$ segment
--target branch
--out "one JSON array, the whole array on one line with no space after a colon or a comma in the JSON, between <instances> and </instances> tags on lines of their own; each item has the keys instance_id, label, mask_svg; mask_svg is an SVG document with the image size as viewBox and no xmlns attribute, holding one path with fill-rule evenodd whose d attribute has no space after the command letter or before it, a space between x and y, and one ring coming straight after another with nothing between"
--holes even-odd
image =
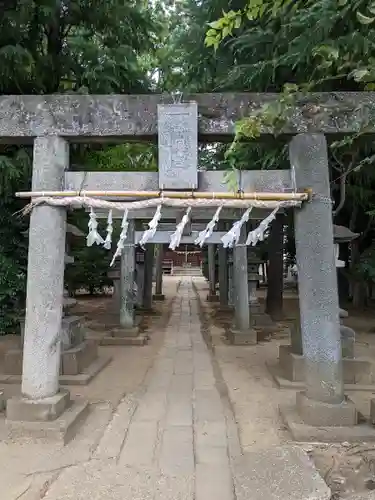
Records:
<instances>
[{"instance_id":1,"label":"branch","mask_svg":"<svg viewBox=\"0 0 375 500\"><path fill-rule=\"evenodd\" d=\"M346 181L349 173L353 171L353 166L355 163L355 159L357 155L353 152L351 161L346 169L339 178L340 182L340 199L339 203L336 208L333 212L333 217L336 217L343 207L345 203L346 199ZM333 152L333 158L342 168L344 171L344 166L342 162L338 160L338 159Z\"/></svg>"}]
</instances>

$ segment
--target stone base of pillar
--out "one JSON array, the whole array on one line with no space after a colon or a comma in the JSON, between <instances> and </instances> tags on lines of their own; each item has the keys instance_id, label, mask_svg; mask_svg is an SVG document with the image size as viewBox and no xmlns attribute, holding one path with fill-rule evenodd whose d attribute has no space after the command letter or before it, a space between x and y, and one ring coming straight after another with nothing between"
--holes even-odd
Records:
<instances>
[{"instance_id":1,"label":"stone base of pillar","mask_svg":"<svg viewBox=\"0 0 375 500\"><path fill-rule=\"evenodd\" d=\"M154 294L152 298L154 299L152 300L159 301L164 301L165 299L165 295L163 294Z\"/></svg>"},{"instance_id":2,"label":"stone base of pillar","mask_svg":"<svg viewBox=\"0 0 375 500\"><path fill-rule=\"evenodd\" d=\"M214 294L208 294L206 300L209 302L219 302L220 299L218 295Z\"/></svg>"},{"instance_id":3,"label":"stone base of pillar","mask_svg":"<svg viewBox=\"0 0 375 500\"><path fill-rule=\"evenodd\" d=\"M268 365L269 370L280 388L302 390L304 389L304 356L294 353L291 345L281 345L279 348L279 361L278 365ZM375 364L370 359L364 358L343 358L343 372L345 387L348 390L365 391L375 391Z\"/></svg>"},{"instance_id":4,"label":"stone base of pillar","mask_svg":"<svg viewBox=\"0 0 375 500\"><path fill-rule=\"evenodd\" d=\"M233 312L233 306L229 305L219 305L217 309L215 310L219 313L229 313Z\"/></svg>"},{"instance_id":5,"label":"stone base of pillar","mask_svg":"<svg viewBox=\"0 0 375 500\"><path fill-rule=\"evenodd\" d=\"M279 407L280 414L285 424L295 441L306 442L310 441L317 442L336 442L334 443L346 442L375 441L375 429L373 426L363 422L363 418L357 412L355 406L351 400L347 398L343 403L337 405L314 401L307 398L304 392L296 394L296 404L292 406L288 406L284 405Z\"/></svg>"},{"instance_id":6,"label":"stone base of pillar","mask_svg":"<svg viewBox=\"0 0 375 500\"><path fill-rule=\"evenodd\" d=\"M12 398L7 401L6 410L6 422L10 439L26 438L25 437L44 440L61 442L65 444L75 436L78 426L86 416L89 408L88 402L82 401L71 401L69 391L60 391L59 393L51 397L39 400L30 400L21 396Z\"/></svg>"},{"instance_id":7,"label":"stone base of pillar","mask_svg":"<svg viewBox=\"0 0 375 500\"><path fill-rule=\"evenodd\" d=\"M358 415L354 403L347 398L341 404L331 404L313 400L307 397L306 392L298 392L296 395L296 409L303 422L309 425L317 427L330 427L353 426L358 423Z\"/></svg>"},{"instance_id":8,"label":"stone base of pillar","mask_svg":"<svg viewBox=\"0 0 375 500\"><path fill-rule=\"evenodd\" d=\"M292 435L294 441L307 442L341 443L344 442L375 442L375 427L366 423L358 423L358 416L353 403L349 399L339 405L331 405L324 403L315 402L311 403L303 402L303 396L297 395L298 405L289 406L284 405L279 407L279 411L282 419L286 427ZM332 423L332 425L310 424L303 420L301 413L305 415L312 414L308 418L309 421ZM316 420L312 419L314 415Z\"/></svg>"},{"instance_id":9,"label":"stone base of pillar","mask_svg":"<svg viewBox=\"0 0 375 500\"><path fill-rule=\"evenodd\" d=\"M108 336L103 337L100 341L100 345L112 345L137 346L141 346L145 345L148 341L148 335L139 334L139 330L137 326L133 328L126 329L124 328L117 328L112 330Z\"/></svg>"},{"instance_id":10,"label":"stone base of pillar","mask_svg":"<svg viewBox=\"0 0 375 500\"><path fill-rule=\"evenodd\" d=\"M254 329L250 329L246 332L237 330L232 328L228 332L227 337L229 341L232 345L244 346L245 345L257 345L257 333Z\"/></svg>"}]
</instances>

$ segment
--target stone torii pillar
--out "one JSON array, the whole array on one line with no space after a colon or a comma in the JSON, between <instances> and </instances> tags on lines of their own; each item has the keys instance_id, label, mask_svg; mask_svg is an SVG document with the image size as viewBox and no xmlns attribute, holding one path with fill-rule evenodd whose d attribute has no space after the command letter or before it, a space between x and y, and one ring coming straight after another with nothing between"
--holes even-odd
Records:
<instances>
[{"instance_id":1,"label":"stone torii pillar","mask_svg":"<svg viewBox=\"0 0 375 500\"><path fill-rule=\"evenodd\" d=\"M38 430L42 433L46 431L41 424L46 421L48 430L54 427L51 421L56 420L69 405L69 392L59 390L59 381L61 342L61 328L63 299L65 243L66 233L66 208L41 205L34 208L30 218L28 262L26 312L21 396L7 400L7 419L11 429L18 433L18 427L22 428L23 432L27 431L30 422L29 430L35 433L35 421L39 422ZM69 165L69 145L63 138L53 136L35 138L34 145L32 187L33 191L63 190L64 186L64 175ZM75 413L71 408L72 415L78 416L88 405L82 404ZM63 434L68 424L59 422L57 426Z\"/></svg>"},{"instance_id":2,"label":"stone torii pillar","mask_svg":"<svg viewBox=\"0 0 375 500\"><path fill-rule=\"evenodd\" d=\"M135 233L134 220L130 220L129 223L126 241L124 243L124 247L121 254L120 275L120 326L125 329L134 330L135 324L134 289L135 256L135 246L134 241Z\"/></svg>"},{"instance_id":3,"label":"stone torii pillar","mask_svg":"<svg viewBox=\"0 0 375 500\"><path fill-rule=\"evenodd\" d=\"M248 261L247 256L248 250L245 243L247 234L246 227L242 226L239 243L233 247L233 270L234 292L234 326L229 333L229 339L232 344L241 345L257 344L257 333L250 325L249 293L248 286Z\"/></svg>"},{"instance_id":4,"label":"stone torii pillar","mask_svg":"<svg viewBox=\"0 0 375 500\"><path fill-rule=\"evenodd\" d=\"M216 294L216 245L212 244L208 244L208 269L209 289L209 293L207 299L211 302L215 302L218 300L218 296Z\"/></svg>"},{"instance_id":5,"label":"stone torii pillar","mask_svg":"<svg viewBox=\"0 0 375 500\"><path fill-rule=\"evenodd\" d=\"M159 301L163 301L165 298L162 288L163 280L163 269L164 249L164 245L162 244L157 245L156 262L156 266L155 293L152 299Z\"/></svg>"},{"instance_id":6,"label":"stone torii pillar","mask_svg":"<svg viewBox=\"0 0 375 500\"><path fill-rule=\"evenodd\" d=\"M295 209L295 233L299 286L301 329L305 362L305 377L306 391L297 394L297 410L303 422L311 426L332 426L353 425L358 421L354 405L346 400L344 396L337 279L333 239L332 208L331 204L327 147L324 135L316 134L299 134L292 139L289 148L291 165L295 171L297 190L311 188L314 194L312 200L304 204L301 209Z\"/></svg>"},{"instance_id":7,"label":"stone torii pillar","mask_svg":"<svg viewBox=\"0 0 375 500\"><path fill-rule=\"evenodd\" d=\"M144 258L144 279L143 302L143 308L146 310L152 310L152 294L153 276L154 254L154 244L147 244L145 253Z\"/></svg>"}]
</instances>

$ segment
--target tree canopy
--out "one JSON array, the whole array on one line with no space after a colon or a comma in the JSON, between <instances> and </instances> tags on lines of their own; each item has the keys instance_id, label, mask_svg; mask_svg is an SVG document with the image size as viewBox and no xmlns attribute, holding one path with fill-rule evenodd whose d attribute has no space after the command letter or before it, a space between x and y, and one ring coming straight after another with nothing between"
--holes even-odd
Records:
<instances>
[{"instance_id":1,"label":"tree canopy","mask_svg":"<svg viewBox=\"0 0 375 500\"><path fill-rule=\"evenodd\" d=\"M279 101L237 124L236 138L231 146L220 144L200 147L200 168L226 170L230 186L232 169L261 168L288 168L287 146L277 133L284 115L290 111L296 95L310 91L365 91L375 89L374 43L375 39L375 3L367 0L179 0L112 0L97 2L93 0L42 1L15 0L0 3L0 94L89 93L199 92L232 91L281 92ZM365 122L356 136L342 138L330 145L330 168L335 222L346 225L362 235L352 248L350 279L353 290L363 290L364 284L374 281L375 260L373 215L375 211L374 148L372 138L366 135ZM8 331L23 311L27 254L27 239L23 234L29 221L13 215L22 206L13 197L14 191L26 188L30 185L32 151L28 148L0 145L0 302L0 332ZM80 145L72 148L72 168L94 170L156 170L157 152L154 144L129 144L101 147ZM266 121L274 128L275 142L260 145L256 140L261 121ZM83 247L78 252L85 261L85 277L90 275L89 265L99 261ZM66 274L80 282L76 268ZM290 234L288 246L293 253L293 238ZM81 226L85 222L76 214L76 223ZM368 119L375 120L375 109ZM104 266L100 272L104 282Z\"/></svg>"}]
</instances>

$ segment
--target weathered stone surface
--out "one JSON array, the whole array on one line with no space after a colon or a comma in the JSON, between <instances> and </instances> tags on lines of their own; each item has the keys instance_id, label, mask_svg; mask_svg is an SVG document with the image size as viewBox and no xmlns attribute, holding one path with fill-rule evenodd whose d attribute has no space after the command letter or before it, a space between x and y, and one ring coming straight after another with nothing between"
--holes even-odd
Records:
<instances>
[{"instance_id":1,"label":"weathered stone surface","mask_svg":"<svg viewBox=\"0 0 375 500\"><path fill-rule=\"evenodd\" d=\"M182 104L164 105L158 105L158 144L159 184L160 189L196 189L198 180L197 170L198 164L198 108L196 103L191 102Z\"/></svg>"},{"instance_id":2,"label":"weathered stone surface","mask_svg":"<svg viewBox=\"0 0 375 500\"><path fill-rule=\"evenodd\" d=\"M295 212L295 234L299 287L301 328L305 361L305 378L307 395L312 399L329 403L341 403L344 397L342 367L341 341L339 327L339 310L337 284L337 272L335 262L333 241L332 210L330 199L330 187L326 138L322 135L299 134L291 140L289 148L291 165L295 170L296 183L299 190L308 186L313 189L315 195L311 201Z\"/></svg>"},{"instance_id":3,"label":"weathered stone surface","mask_svg":"<svg viewBox=\"0 0 375 500\"><path fill-rule=\"evenodd\" d=\"M42 400L34 401L21 397L15 397L8 400L6 416L8 420L14 421L37 422L43 422L55 420L61 415L68 406L70 402L69 392L62 391L49 398L45 398Z\"/></svg>"},{"instance_id":4,"label":"weathered stone surface","mask_svg":"<svg viewBox=\"0 0 375 500\"><path fill-rule=\"evenodd\" d=\"M321 500L329 500L331 495L330 490L318 473L306 454L298 446L281 446L246 454L234 464L234 475L236 496L237 500Z\"/></svg>"},{"instance_id":5,"label":"weathered stone surface","mask_svg":"<svg viewBox=\"0 0 375 500\"><path fill-rule=\"evenodd\" d=\"M60 361L60 335L63 299L65 242L66 232L66 209L44 205L33 209L30 220L27 285L26 314L22 386L22 393L32 399L54 396L58 392ZM34 142L32 190L59 190L63 188L64 180L64 171L69 167L69 148L67 142L58 137L38 137Z\"/></svg>"},{"instance_id":6,"label":"weathered stone surface","mask_svg":"<svg viewBox=\"0 0 375 500\"><path fill-rule=\"evenodd\" d=\"M120 261L120 322L121 327L126 328L133 328L135 325L135 299L133 291L134 284L135 266L134 228L134 221L129 221L127 237L121 254Z\"/></svg>"},{"instance_id":7,"label":"weathered stone surface","mask_svg":"<svg viewBox=\"0 0 375 500\"><path fill-rule=\"evenodd\" d=\"M297 410L303 422L309 425L319 427L334 427L353 426L357 424L358 418L355 406L349 399L345 400L339 404L331 404L312 400L308 398L304 392L299 392L296 396L296 404Z\"/></svg>"},{"instance_id":8,"label":"weathered stone surface","mask_svg":"<svg viewBox=\"0 0 375 500\"><path fill-rule=\"evenodd\" d=\"M121 188L125 190L140 190L159 191L159 176L158 172L96 172L74 171L67 171L65 174L65 190L94 190L117 191ZM243 171L241 178L243 189L247 191L253 190L274 192L292 188L290 170L267 170L255 171ZM199 191L206 192L228 192L228 187L224 181L223 171L202 171L198 173L198 179Z\"/></svg>"},{"instance_id":9,"label":"weathered stone surface","mask_svg":"<svg viewBox=\"0 0 375 500\"><path fill-rule=\"evenodd\" d=\"M46 134L85 140L89 137L101 138L105 141L125 136L137 136L147 138L157 135L157 104L168 104L174 102L172 96L155 95L81 95L5 96L0 99L0 137L8 138L33 137ZM290 134L301 132L344 133L356 133L369 114L369 107L374 107L375 97L374 92L358 93L330 93L314 94L297 98L294 111L283 131ZM221 139L234 134L234 122L260 109L262 105L276 100L278 94L223 94L200 94L184 96L184 102L194 101L198 102L199 124L199 132L206 140ZM264 128L263 133L271 132Z\"/></svg>"}]
</instances>

